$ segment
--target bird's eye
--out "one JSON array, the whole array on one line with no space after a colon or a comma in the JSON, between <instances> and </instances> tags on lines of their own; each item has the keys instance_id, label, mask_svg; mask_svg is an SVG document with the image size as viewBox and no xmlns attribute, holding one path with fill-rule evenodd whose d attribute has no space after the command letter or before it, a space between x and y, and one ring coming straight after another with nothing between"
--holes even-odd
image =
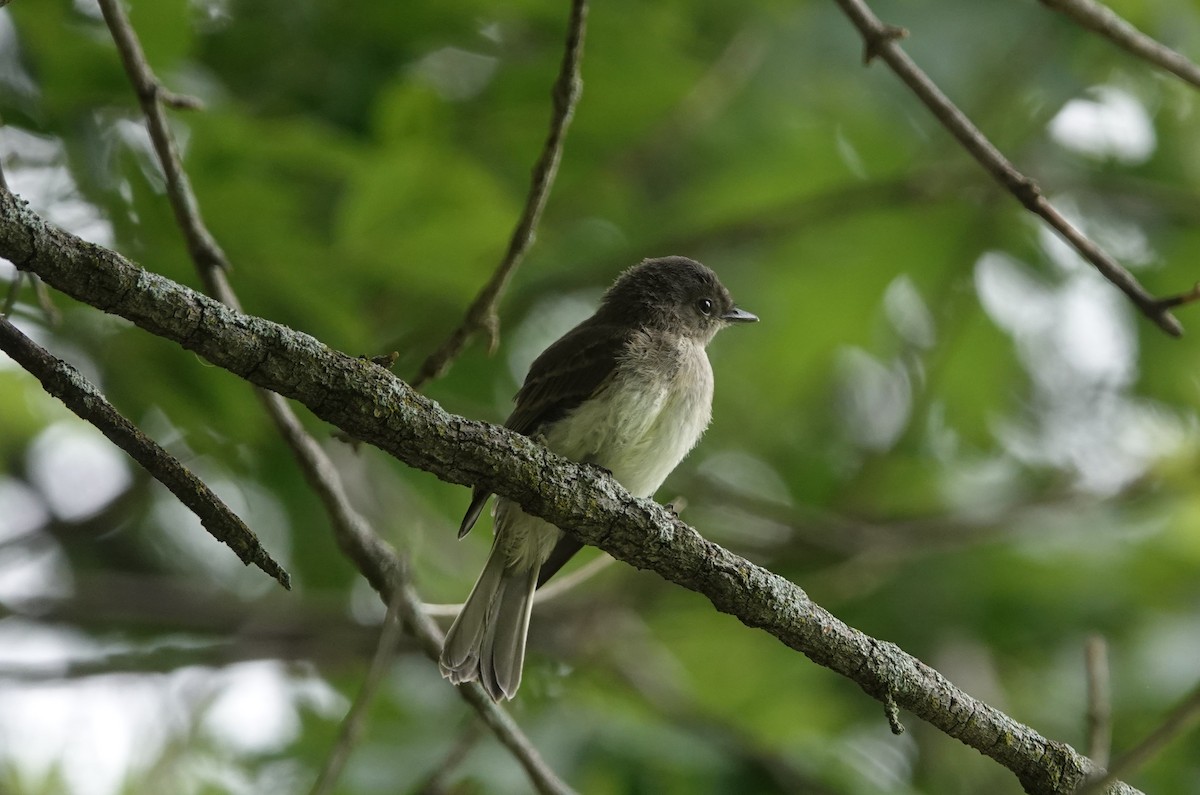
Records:
<instances>
[{"instance_id":1,"label":"bird's eye","mask_svg":"<svg viewBox=\"0 0 1200 795\"><path fill-rule=\"evenodd\" d=\"M702 314L706 316L710 315L713 309L713 300L706 298L698 300L697 307Z\"/></svg>"}]
</instances>

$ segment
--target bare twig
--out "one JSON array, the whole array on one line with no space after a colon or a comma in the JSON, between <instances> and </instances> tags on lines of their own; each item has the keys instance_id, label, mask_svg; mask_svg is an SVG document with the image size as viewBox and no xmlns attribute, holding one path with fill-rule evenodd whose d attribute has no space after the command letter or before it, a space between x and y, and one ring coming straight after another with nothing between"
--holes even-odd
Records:
<instances>
[{"instance_id":1,"label":"bare twig","mask_svg":"<svg viewBox=\"0 0 1200 795\"><path fill-rule=\"evenodd\" d=\"M1099 768L1108 767L1111 748L1112 722L1110 684L1107 643L1102 635L1094 635L1088 638L1086 649L1086 662L1088 705L1087 713L1088 755Z\"/></svg>"},{"instance_id":2,"label":"bare twig","mask_svg":"<svg viewBox=\"0 0 1200 795\"><path fill-rule=\"evenodd\" d=\"M350 503L336 467L315 439L306 431L285 399L271 390L259 389L257 395L291 450L304 475L319 496L329 516L338 545L390 606L398 601L402 616L434 663L440 656L441 639L435 626L408 620L407 616L419 614L420 601L409 582L405 562L376 533ZM230 268L228 260L205 225L165 117L163 89L146 60L138 39L119 0L98 0L146 116L148 128L167 179L167 191L178 222L188 242L189 251L208 293L235 310L241 306L225 275ZM540 793L565 793L571 791L546 765L535 747L524 736L517 725L478 688L460 688L460 692L524 768Z\"/></svg>"},{"instance_id":3,"label":"bare twig","mask_svg":"<svg viewBox=\"0 0 1200 795\"><path fill-rule=\"evenodd\" d=\"M478 742L482 735L480 724L473 721L464 731L443 759L429 774L423 782L413 787L411 791L420 795L447 795L458 790L449 789L445 781L463 761Z\"/></svg>"},{"instance_id":4,"label":"bare twig","mask_svg":"<svg viewBox=\"0 0 1200 795\"><path fill-rule=\"evenodd\" d=\"M550 584L538 589L533 600L536 606L558 598L594 576L612 564L614 560L611 556L603 554L563 577L557 577ZM425 603L420 606L424 613L431 617L454 618L462 609L463 603Z\"/></svg>"},{"instance_id":5,"label":"bare twig","mask_svg":"<svg viewBox=\"0 0 1200 795\"><path fill-rule=\"evenodd\" d=\"M365 724L367 710L393 659L401 627L398 617L403 594L402 589L396 589L390 601L380 634L376 650L365 678L339 729L338 737L310 791L310 795L327 795L333 788L361 735Z\"/></svg>"},{"instance_id":6,"label":"bare twig","mask_svg":"<svg viewBox=\"0 0 1200 795\"><path fill-rule=\"evenodd\" d=\"M189 95L175 93L166 89L160 85L158 92L158 99L164 105L171 108L179 110L204 110L204 105L203 101L196 97Z\"/></svg>"},{"instance_id":7,"label":"bare twig","mask_svg":"<svg viewBox=\"0 0 1200 795\"><path fill-rule=\"evenodd\" d=\"M865 60L881 58L929 109L939 121L986 170L1030 211L1040 217L1107 279L1127 295L1143 314L1173 337L1182 336L1182 326L1161 303L1145 290L1130 272L1067 220L1045 197L1037 184L1018 170L946 96L896 43L905 33L903 29L882 23L863 0L835 0L859 31L865 41Z\"/></svg>"},{"instance_id":8,"label":"bare twig","mask_svg":"<svg viewBox=\"0 0 1200 795\"><path fill-rule=\"evenodd\" d=\"M1200 88L1200 67L1185 56L1143 33L1108 7L1094 0L1039 0L1045 5L1070 17L1083 27L1104 36L1123 49L1195 86Z\"/></svg>"},{"instance_id":9,"label":"bare twig","mask_svg":"<svg viewBox=\"0 0 1200 795\"><path fill-rule=\"evenodd\" d=\"M1138 769L1157 754L1168 744L1190 728L1200 717L1200 687L1198 687L1169 713L1162 723L1142 741L1117 758L1103 776L1079 788L1078 795L1098 795L1103 792L1120 777Z\"/></svg>"},{"instance_id":10,"label":"bare twig","mask_svg":"<svg viewBox=\"0 0 1200 795\"><path fill-rule=\"evenodd\" d=\"M539 605L558 598L590 579L613 563L614 559L605 553L586 564L564 576L557 578L549 584L539 589L535 595L535 604Z\"/></svg>"},{"instance_id":11,"label":"bare twig","mask_svg":"<svg viewBox=\"0 0 1200 795\"><path fill-rule=\"evenodd\" d=\"M21 286L24 281L29 282L47 323L52 326L57 326L61 321L61 315L54 305L44 284L36 275L18 272L11 283L3 304L0 308L0 318L7 318L11 316L20 293Z\"/></svg>"},{"instance_id":12,"label":"bare twig","mask_svg":"<svg viewBox=\"0 0 1200 795\"><path fill-rule=\"evenodd\" d=\"M20 290L20 285L27 275L18 270L9 286L3 305L0 305L0 318L6 318L10 317L15 306Z\"/></svg>"},{"instance_id":13,"label":"bare twig","mask_svg":"<svg viewBox=\"0 0 1200 795\"><path fill-rule=\"evenodd\" d=\"M61 314L53 303L48 290L40 278L32 277L31 281L38 304L48 324L55 327L61 323Z\"/></svg>"},{"instance_id":14,"label":"bare twig","mask_svg":"<svg viewBox=\"0 0 1200 795\"><path fill-rule=\"evenodd\" d=\"M231 548L244 563L256 566L290 589L290 576L264 549L255 535L202 481L122 415L75 369L36 344L6 319L0 317L0 349L37 378L48 393L60 400L77 415L97 428L111 441L127 453L199 517L202 524L212 536Z\"/></svg>"},{"instance_id":15,"label":"bare twig","mask_svg":"<svg viewBox=\"0 0 1200 795\"><path fill-rule=\"evenodd\" d=\"M530 190L521 216L511 236L507 250L500 264L472 302L462 322L450 335L441 346L428 356L411 383L416 390L442 375L474 335L481 331L487 334L490 351L495 351L499 338L499 320L497 308L502 292L534 241L539 220L555 179L566 133L582 88L580 69L586 28L587 0L573 0L563 57L559 74L552 90L553 109L548 136L532 173Z\"/></svg>"},{"instance_id":16,"label":"bare twig","mask_svg":"<svg viewBox=\"0 0 1200 795\"><path fill-rule=\"evenodd\" d=\"M1164 310L1166 310L1200 300L1200 282L1197 282L1192 289L1177 295L1165 297L1157 300L1157 304Z\"/></svg>"},{"instance_id":17,"label":"bare twig","mask_svg":"<svg viewBox=\"0 0 1200 795\"><path fill-rule=\"evenodd\" d=\"M228 269L229 263L222 249L203 223L197 200L185 171L173 136L170 131L163 104L164 88L152 71L139 41L119 0L99 0L100 7L147 121L147 127L166 180L167 193L178 224L183 232L191 258L196 262L208 293L219 297L220 289L210 281L214 271Z\"/></svg>"}]
</instances>

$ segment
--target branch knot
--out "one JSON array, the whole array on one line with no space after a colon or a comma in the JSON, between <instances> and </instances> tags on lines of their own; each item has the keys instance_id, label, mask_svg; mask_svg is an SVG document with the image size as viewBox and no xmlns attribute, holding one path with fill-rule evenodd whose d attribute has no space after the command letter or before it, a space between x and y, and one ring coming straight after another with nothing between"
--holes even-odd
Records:
<instances>
[{"instance_id":1,"label":"branch knot","mask_svg":"<svg viewBox=\"0 0 1200 795\"><path fill-rule=\"evenodd\" d=\"M863 61L864 65L868 65L877 57L881 56L885 48L893 42L905 38L909 35L909 31L905 28L888 24L882 24L868 35L864 35L865 40Z\"/></svg>"}]
</instances>

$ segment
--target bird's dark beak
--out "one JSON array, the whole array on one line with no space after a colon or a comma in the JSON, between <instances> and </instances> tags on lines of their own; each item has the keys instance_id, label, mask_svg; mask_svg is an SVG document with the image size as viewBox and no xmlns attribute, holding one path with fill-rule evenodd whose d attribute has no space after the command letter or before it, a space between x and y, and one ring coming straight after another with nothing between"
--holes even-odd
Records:
<instances>
[{"instance_id":1,"label":"bird's dark beak","mask_svg":"<svg viewBox=\"0 0 1200 795\"><path fill-rule=\"evenodd\" d=\"M755 315L739 308L735 307L729 311L722 315L722 319L729 323L749 323L756 322L760 319Z\"/></svg>"}]
</instances>

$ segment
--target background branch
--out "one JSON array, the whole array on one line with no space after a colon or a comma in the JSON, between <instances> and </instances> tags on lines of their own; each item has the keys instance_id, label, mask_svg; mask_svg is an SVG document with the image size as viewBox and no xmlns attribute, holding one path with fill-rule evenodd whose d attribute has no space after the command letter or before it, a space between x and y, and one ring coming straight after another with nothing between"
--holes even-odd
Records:
<instances>
[{"instance_id":1,"label":"background branch","mask_svg":"<svg viewBox=\"0 0 1200 795\"><path fill-rule=\"evenodd\" d=\"M1088 755L1099 768L1107 768L1111 749L1112 729L1110 680L1107 642L1102 635L1094 635L1088 639L1086 646L1086 662L1088 705L1087 715Z\"/></svg>"},{"instance_id":2,"label":"background branch","mask_svg":"<svg viewBox=\"0 0 1200 795\"><path fill-rule=\"evenodd\" d=\"M1107 279L1122 291L1142 313L1169 335L1179 337L1183 328L1169 311L1178 301L1166 305L1147 292L1131 273L1066 219L1046 198L1037 184L1018 170L912 60L896 42L908 34L901 28L884 24L863 0L837 0L839 6L859 31L865 43L865 59L868 63L876 57L880 57L974 158L1029 211L1040 217Z\"/></svg>"},{"instance_id":3,"label":"background branch","mask_svg":"<svg viewBox=\"0 0 1200 795\"><path fill-rule=\"evenodd\" d=\"M538 224L557 173L566 133L582 88L580 67L586 30L587 0L573 0L564 51L559 74L552 90L553 107L548 136L532 173L530 190L521 216L512 234L504 257L496 270L474 299L463 320L442 345L426 358L412 382L412 386L416 389L441 376L475 334L482 331L488 336L490 350L494 351L499 339L498 302L508 282L534 241Z\"/></svg>"},{"instance_id":4,"label":"background branch","mask_svg":"<svg viewBox=\"0 0 1200 795\"><path fill-rule=\"evenodd\" d=\"M403 594L403 590L395 589L382 625L376 650L365 677L352 703L339 728L337 739L332 747L310 791L310 795L325 795L332 791L353 749L364 729L368 708L392 663L400 633L401 625L398 617Z\"/></svg>"},{"instance_id":5,"label":"background branch","mask_svg":"<svg viewBox=\"0 0 1200 795\"><path fill-rule=\"evenodd\" d=\"M203 526L213 537L233 550L245 564L254 565L275 579L286 588L290 588L290 576L262 546L257 537L233 511L195 475L116 410L95 387L72 366L54 357L27 337L6 318L0 317L0 349L39 380L46 392L63 402L75 414L96 428L168 489L199 518Z\"/></svg>"},{"instance_id":6,"label":"background branch","mask_svg":"<svg viewBox=\"0 0 1200 795\"><path fill-rule=\"evenodd\" d=\"M224 300L216 283L211 281L214 271L228 269L228 261L222 249L203 224L198 206L187 175L182 167L178 149L170 132L165 110L160 100L165 90L150 68L139 41L119 0L99 0L100 7L147 121L147 127L167 184L167 193L178 224L183 232L190 256L198 266L208 292Z\"/></svg>"},{"instance_id":7,"label":"background branch","mask_svg":"<svg viewBox=\"0 0 1200 795\"><path fill-rule=\"evenodd\" d=\"M259 318L244 315L162 277L136 267L117 254L50 227L10 194L0 194L0 254L70 295L178 343L239 376L303 402L321 418L409 463L452 483L482 485L620 559L708 597L717 609L766 632L818 663L847 677L880 702L892 701L1011 770L1030 794L1068 793L1096 770L1091 762L1065 744L1054 742L955 687L943 675L894 646L854 630L809 600L800 587L708 541L656 503L632 497L608 477L554 455L530 439L500 427L451 415L381 368L330 349L309 336ZM416 634L429 653L439 649L439 635L414 596L402 604L406 623L430 628ZM464 688L468 698L490 703L478 688ZM484 718L507 722L507 715L495 711ZM1112 792L1135 792L1124 784L1114 784Z\"/></svg>"},{"instance_id":8,"label":"background branch","mask_svg":"<svg viewBox=\"0 0 1200 795\"><path fill-rule=\"evenodd\" d=\"M1117 758L1105 774L1097 780L1080 788L1079 795L1098 795L1103 792L1111 792L1110 788L1119 776L1128 774L1138 769L1157 754L1168 744L1189 729L1200 717L1200 687L1199 686L1168 714L1161 724L1139 743Z\"/></svg>"},{"instance_id":9,"label":"background branch","mask_svg":"<svg viewBox=\"0 0 1200 795\"><path fill-rule=\"evenodd\" d=\"M1196 87L1200 87L1200 67L1185 56L1143 33L1108 7L1094 0L1039 0L1045 5L1071 18L1086 29L1096 32L1132 54L1174 75Z\"/></svg>"}]
</instances>

